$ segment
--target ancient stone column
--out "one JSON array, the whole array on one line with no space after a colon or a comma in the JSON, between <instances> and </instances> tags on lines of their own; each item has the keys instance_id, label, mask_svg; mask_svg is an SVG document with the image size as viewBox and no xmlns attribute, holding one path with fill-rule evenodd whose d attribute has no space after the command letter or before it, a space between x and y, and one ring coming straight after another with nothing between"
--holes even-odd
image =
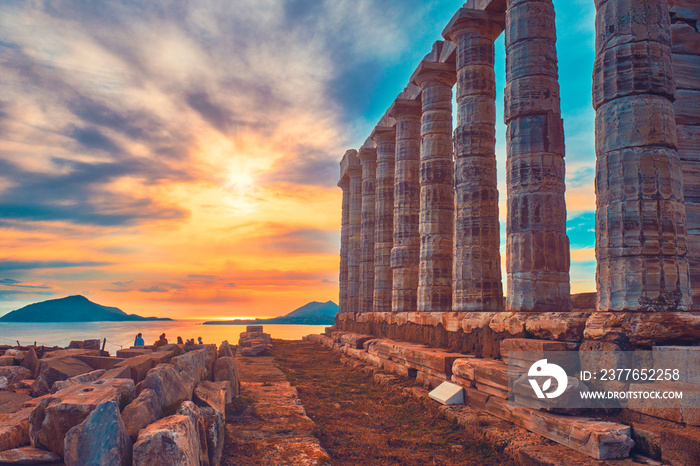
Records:
<instances>
[{"instance_id":1,"label":"ancient stone column","mask_svg":"<svg viewBox=\"0 0 700 466\"><path fill-rule=\"evenodd\" d=\"M598 299L597 308L602 311L661 311L684 310L692 305L686 249L686 223L681 171L677 148L676 124L673 104L674 92L671 53L670 19L667 0L596 0L596 60L594 70L593 100L596 111L596 190L597 198L596 221L596 243Z\"/></svg>"},{"instance_id":2,"label":"ancient stone column","mask_svg":"<svg viewBox=\"0 0 700 466\"><path fill-rule=\"evenodd\" d=\"M443 32L443 36L456 44L457 78L457 127L454 134L455 156L455 218L452 311L499 311L503 309L503 293L501 277L500 233L495 150L495 102L494 41L504 29L504 14L481 10L461 9Z\"/></svg>"},{"instance_id":3,"label":"ancient stone column","mask_svg":"<svg viewBox=\"0 0 700 466\"><path fill-rule=\"evenodd\" d=\"M361 233L359 311L364 313L373 311L374 283L374 250L375 228L375 215L376 201L375 194L377 149L362 147L359 152L359 156L362 169L362 226Z\"/></svg>"},{"instance_id":4,"label":"ancient stone column","mask_svg":"<svg viewBox=\"0 0 700 466\"><path fill-rule=\"evenodd\" d=\"M340 261L339 278L339 312L348 312L348 263L350 223L350 180L348 176L342 176L338 184L342 191L341 236Z\"/></svg>"},{"instance_id":5,"label":"ancient stone column","mask_svg":"<svg viewBox=\"0 0 700 466\"><path fill-rule=\"evenodd\" d=\"M505 121L507 125L507 174L508 204L507 227L507 311L566 311L571 309L569 275L570 256L566 225L564 146L563 124L560 111L554 8L551 0L507 0L506 21L506 66Z\"/></svg>"},{"instance_id":6,"label":"ancient stone column","mask_svg":"<svg viewBox=\"0 0 700 466\"><path fill-rule=\"evenodd\" d=\"M419 271L419 280L417 310L421 312L438 311L450 311L452 307L452 270L454 207L453 176L452 109L452 87L456 79L455 66L441 63L422 62L411 80L422 88L421 148L420 177L421 189L420 198L419 231L421 241Z\"/></svg>"},{"instance_id":7,"label":"ancient stone column","mask_svg":"<svg viewBox=\"0 0 700 466\"><path fill-rule=\"evenodd\" d=\"M370 137L374 140L377 146L375 225L374 263L374 293L373 312L391 312L392 306L392 282L391 253L393 245L394 197L394 187L396 136L396 127L375 127Z\"/></svg>"},{"instance_id":8,"label":"ancient stone column","mask_svg":"<svg viewBox=\"0 0 700 466\"><path fill-rule=\"evenodd\" d=\"M419 231L420 184L421 108L421 101L397 98L388 113L396 120L396 149L394 195L394 216L393 247L391 255L391 265L393 274L392 305L392 312L415 312L417 308L417 294L419 279L420 236Z\"/></svg>"},{"instance_id":9,"label":"ancient stone column","mask_svg":"<svg viewBox=\"0 0 700 466\"><path fill-rule=\"evenodd\" d=\"M339 309L344 312L357 312L359 308L360 268L361 228L362 190L362 176L360 164L357 151L351 150L346 152L345 156L343 159L345 169L344 170L349 180L349 221L347 247L348 251L347 258L347 309Z\"/></svg>"}]
</instances>

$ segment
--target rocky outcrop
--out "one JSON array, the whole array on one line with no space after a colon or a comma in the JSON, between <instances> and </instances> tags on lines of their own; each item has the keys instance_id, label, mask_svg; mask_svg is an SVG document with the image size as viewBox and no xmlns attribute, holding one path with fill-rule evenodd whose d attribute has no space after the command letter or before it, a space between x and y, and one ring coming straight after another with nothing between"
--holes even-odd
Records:
<instances>
[{"instance_id":1,"label":"rocky outcrop","mask_svg":"<svg viewBox=\"0 0 700 466\"><path fill-rule=\"evenodd\" d=\"M134 394L134 385L132 380L126 379L99 380L88 384L72 386L41 399L31 413L29 430L31 443L34 447L47 449L64 456L64 442L65 436L70 429L84 421L95 408L106 401L112 401L118 406Z\"/></svg>"},{"instance_id":2,"label":"rocky outcrop","mask_svg":"<svg viewBox=\"0 0 700 466\"><path fill-rule=\"evenodd\" d=\"M64 445L64 459L66 466L103 465L131 466L132 443L120 416L118 403L110 400L102 403L81 423L70 429L66 435Z\"/></svg>"},{"instance_id":3,"label":"rocky outcrop","mask_svg":"<svg viewBox=\"0 0 700 466\"><path fill-rule=\"evenodd\" d=\"M148 425L156 421L160 416L162 407L158 396L152 389L147 388L142 390L138 397L125 407L121 415L124 425L132 440L135 442L140 431Z\"/></svg>"},{"instance_id":4,"label":"rocky outcrop","mask_svg":"<svg viewBox=\"0 0 700 466\"><path fill-rule=\"evenodd\" d=\"M150 466L154 465L165 466L200 466L200 444L198 431L191 417L183 415L172 415L150 425L139 434L138 440L133 448L133 466Z\"/></svg>"}]
</instances>

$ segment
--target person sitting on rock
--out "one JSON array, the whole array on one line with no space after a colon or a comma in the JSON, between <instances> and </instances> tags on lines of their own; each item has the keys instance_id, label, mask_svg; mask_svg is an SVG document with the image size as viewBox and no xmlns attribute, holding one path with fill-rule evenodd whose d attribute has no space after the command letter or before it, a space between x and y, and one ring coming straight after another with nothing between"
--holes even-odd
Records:
<instances>
[{"instance_id":1,"label":"person sitting on rock","mask_svg":"<svg viewBox=\"0 0 700 466\"><path fill-rule=\"evenodd\" d=\"M199 337L198 338L198 344L201 345L203 344L203 341L201 336Z\"/></svg>"},{"instance_id":2,"label":"person sitting on rock","mask_svg":"<svg viewBox=\"0 0 700 466\"><path fill-rule=\"evenodd\" d=\"M158 348L159 348L168 344L168 340L167 340L164 332L159 338L161 338L159 340L155 342L155 346Z\"/></svg>"},{"instance_id":3,"label":"person sitting on rock","mask_svg":"<svg viewBox=\"0 0 700 466\"><path fill-rule=\"evenodd\" d=\"M136 337L135 338L134 346L138 346L137 347L141 346L145 346L145 342L142 336L142 333L138 333Z\"/></svg>"},{"instance_id":4,"label":"person sitting on rock","mask_svg":"<svg viewBox=\"0 0 700 466\"><path fill-rule=\"evenodd\" d=\"M177 339L177 344L179 345L183 344L183 340L181 336L178 336Z\"/></svg>"}]
</instances>

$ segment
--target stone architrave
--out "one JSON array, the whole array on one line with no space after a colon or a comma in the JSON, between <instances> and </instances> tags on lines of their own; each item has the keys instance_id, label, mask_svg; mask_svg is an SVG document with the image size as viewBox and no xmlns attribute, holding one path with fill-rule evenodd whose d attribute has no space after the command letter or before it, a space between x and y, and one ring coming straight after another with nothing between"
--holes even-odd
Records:
<instances>
[{"instance_id":1,"label":"stone architrave","mask_svg":"<svg viewBox=\"0 0 700 466\"><path fill-rule=\"evenodd\" d=\"M342 176L338 184L342 191L341 247L340 252L339 287L339 312L348 312L348 265L349 243L350 219L350 179L346 176Z\"/></svg>"},{"instance_id":2,"label":"stone architrave","mask_svg":"<svg viewBox=\"0 0 700 466\"><path fill-rule=\"evenodd\" d=\"M505 41L506 57L505 121L507 125L507 180L508 198L506 267L508 285L506 309L510 311L567 311L571 309L569 276L570 256L566 225L564 145L564 135L560 109L554 8L551 0L507 0Z\"/></svg>"},{"instance_id":3,"label":"stone architrave","mask_svg":"<svg viewBox=\"0 0 700 466\"><path fill-rule=\"evenodd\" d=\"M343 174L349 178L349 218L347 246L347 305L346 309L340 308L340 312L357 312L359 308L360 268L361 229L362 189L362 173L357 151L353 150L348 150L343 159Z\"/></svg>"},{"instance_id":4,"label":"stone architrave","mask_svg":"<svg viewBox=\"0 0 700 466\"><path fill-rule=\"evenodd\" d=\"M503 292L501 276L500 233L495 150L495 102L494 41L503 30L505 21L503 13L462 8L453 18L443 33L444 37L457 44L456 58L457 66L457 127L454 134L455 152L455 218L452 310L456 312L465 311L486 311L497 312L503 310Z\"/></svg>"},{"instance_id":5,"label":"stone architrave","mask_svg":"<svg viewBox=\"0 0 700 466\"><path fill-rule=\"evenodd\" d=\"M373 312L374 284L374 249L376 194L375 188L376 182L376 165L377 153L376 148L362 147L359 152L359 157L362 169L362 216L361 231L360 266L359 312Z\"/></svg>"},{"instance_id":6,"label":"stone architrave","mask_svg":"<svg viewBox=\"0 0 700 466\"><path fill-rule=\"evenodd\" d=\"M373 312L391 312L392 306L392 282L391 253L393 245L394 198L396 127L377 126L370 136L377 145L375 224L374 262L374 289Z\"/></svg>"},{"instance_id":7,"label":"stone architrave","mask_svg":"<svg viewBox=\"0 0 700 466\"><path fill-rule=\"evenodd\" d=\"M454 65L422 61L411 80L422 89L421 143L420 182L421 186L419 219L420 247L419 279L417 312L448 311L452 309L452 268L454 211L452 117L452 87L457 79Z\"/></svg>"},{"instance_id":8,"label":"stone architrave","mask_svg":"<svg viewBox=\"0 0 700 466\"><path fill-rule=\"evenodd\" d=\"M680 160L677 151L676 121L673 104L675 86L672 72L670 19L667 0L645 0L638 2L627 0L596 0L596 59L594 69L593 95L596 112L596 206L597 310L602 311L665 311L686 310L692 303L686 247L686 221Z\"/></svg>"},{"instance_id":9,"label":"stone architrave","mask_svg":"<svg viewBox=\"0 0 700 466\"><path fill-rule=\"evenodd\" d=\"M396 121L396 137L394 201L393 247L391 253L392 283L392 312L417 312L417 294L419 278L420 238L419 230L420 188L421 101L397 98L388 112Z\"/></svg>"}]
</instances>

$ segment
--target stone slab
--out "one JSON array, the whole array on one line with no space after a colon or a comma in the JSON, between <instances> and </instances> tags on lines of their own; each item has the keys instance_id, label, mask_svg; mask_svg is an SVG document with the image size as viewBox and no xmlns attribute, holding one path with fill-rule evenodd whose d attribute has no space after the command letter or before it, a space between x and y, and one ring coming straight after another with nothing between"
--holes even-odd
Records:
<instances>
[{"instance_id":1,"label":"stone slab","mask_svg":"<svg viewBox=\"0 0 700 466\"><path fill-rule=\"evenodd\" d=\"M0 464L5 465L32 465L58 463L61 461L61 457L55 453L39 449L31 446L29 446L0 452Z\"/></svg>"},{"instance_id":2,"label":"stone slab","mask_svg":"<svg viewBox=\"0 0 700 466\"><path fill-rule=\"evenodd\" d=\"M430 398L444 405L449 405L464 404L464 399L463 389L461 386L448 382L444 382L428 394Z\"/></svg>"}]
</instances>

